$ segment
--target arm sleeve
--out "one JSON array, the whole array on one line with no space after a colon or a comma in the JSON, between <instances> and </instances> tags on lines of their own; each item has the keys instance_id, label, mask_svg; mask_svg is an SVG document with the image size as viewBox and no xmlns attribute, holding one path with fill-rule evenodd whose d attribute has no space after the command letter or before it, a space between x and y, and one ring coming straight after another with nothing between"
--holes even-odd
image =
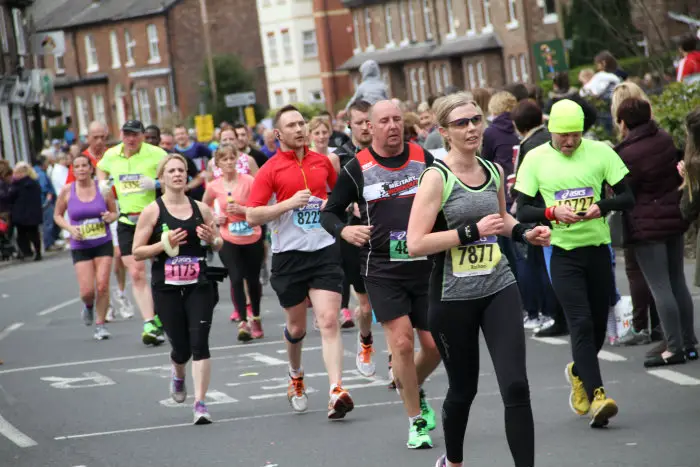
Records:
<instances>
[{"instance_id":1,"label":"arm sleeve","mask_svg":"<svg viewBox=\"0 0 700 467\"><path fill-rule=\"evenodd\" d=\"M621 180L616 184L612 186L615 196L601 200L597 203L603 217L612 211L623 211L632 208L634 204L634 196L630 187L625 180Z\"/></svg>"},{"instance_id":2,"label":"arm sleeve","mask_svg":"<svg viewBox=\"0 0 700 467\"><path fill-rule=\"evenodd\" d=\"M321 213L321 223L325 230L338 239L342 230L346 224L344 220L347 216L345 211L351 203L359 201L360 182L356 182L361 174L358 161L354 160L347 164L341 171L334 188L324 209Z\"/></svg>"},{"instance_id":3,"label":"arm sleeve","mask_svg":"<svg viewBox=\"0 0 700 467\"><path fill-rule=\"evenodd\" d=\"M597 118L597 112L595 108L589 101L585 99L579 98L579 103L583 109L584 115L584 132L588 131L596 122Z\"/></svg>"},{"instance_id":4,"label":"arm sleeve","mask_svg":"<svg viewBox=\"0 0 700 467\"><path fill-rule=\"evenodd\" d=\"M523 223L539 223L550 224L545 215L545 208L541 199L539 200L535 197L520 193L518 199L517 220Z\"/></svg>"},{"instance_id":5,"label":"arm sleeve","mask_svg":"<svg viewBox=\"0 0 700 467\"><path fill-rule=\"evenodd\" d=\"M247 206L252 207L266 206L275 191L272 181L272 174L270 170L266 170L271 166L267 165L260 169L256 175L252 186L250 195L248 199Z\"/></svg>"}]
</instances>

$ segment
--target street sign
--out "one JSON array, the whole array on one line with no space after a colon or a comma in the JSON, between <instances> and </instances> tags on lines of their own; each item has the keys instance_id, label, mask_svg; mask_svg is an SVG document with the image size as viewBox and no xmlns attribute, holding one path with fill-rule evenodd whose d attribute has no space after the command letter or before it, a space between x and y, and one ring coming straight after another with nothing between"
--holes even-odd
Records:
<instances>
[{"instance_id":1,"label":"street sign","mask_svg":"<svg viewBox=\"0 0 700 467\"><path fill-rule=\"evenodd\" d=\"M249 106L245 108L245 113L246 121L247 125L251 128L255 128L256 124L255 110L253 106Z\"/></svg>"},{"instance_id":2,"label":"street sign","mask_svg":"<svg viewBox=\"0 0 700 467\"><path fill-rule=\"evenodd\" d=\"M53 31L49 32L36 33L32 37L32 52L37 55L54 55L59 56L65 54L65 37L63 31Z\"/></svg>"},{"instance_id":3,"label":"street sign","mask_svg":"<svg viewBox=\"0 0 700 467\"><path fill-rule=\"evenodd\" d=\"M226 106L230 108L237 107L244 107L250 105L254 105L256 102L256 97L254 92L245 92L241 93L229 94L225 96L225 100Z\"/></svg>"},{"instance_id":4,"label":"street sign","mask_svg":"<svg viewBox=\"0 0 700 467\"><path fill-rule=\"evenodd\" d=\"M197 136L197 141L203 143L207 143L211 142L214 136L214 124L213 115L209 114L204 115L199 115L195 116L195 125Z\"/></svg>"}]
</instances>

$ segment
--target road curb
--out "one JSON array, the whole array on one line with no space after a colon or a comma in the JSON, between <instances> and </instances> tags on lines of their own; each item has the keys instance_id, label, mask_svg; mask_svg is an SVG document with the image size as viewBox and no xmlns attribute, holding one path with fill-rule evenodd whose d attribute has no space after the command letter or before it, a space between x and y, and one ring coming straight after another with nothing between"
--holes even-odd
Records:
<instances>
[{"instance_id":1,"label":"road curb","mask_svg":"<svg viewBox=\"0 0 700 467\"><path fill-rule=\"evenodd\" d=\"M32 264L33 260L22 261L15 259L12 260L0 262L0 270L8 269L11 267L25 264ZM58 251L54 251L46 252L42 253L43 260L51 259L57 257L61 257L70 254L70 250L62 250Z\"/></svg>"}]
</instances>

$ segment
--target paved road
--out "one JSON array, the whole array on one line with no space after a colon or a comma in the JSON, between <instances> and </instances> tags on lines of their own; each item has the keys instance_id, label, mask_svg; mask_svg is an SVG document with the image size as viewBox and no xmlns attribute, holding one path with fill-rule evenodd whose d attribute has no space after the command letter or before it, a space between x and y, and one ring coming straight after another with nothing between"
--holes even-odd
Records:
<instances>
[{"instance_id":1,"label":"paved road","mask_svg":"<svg viewBox=\"0 0 700 467\"><path fill-rule=\"evenodd\" d=\"M283 317L270 289L265 289L264 310L265 340L240 346L234 339L234 326L227 321L231 305L226 293L216 312L212 337L213 373L209 405L216 424L202 427L191 427L191 405L175 406L168 401L168 347L146 348L139 341L140 322L134 320L112 324L113 340L94 342L90 331L80 323L75 283L69 257L63 256L38 264L25 264L0 271L0 357L6 361L0 369L0 465L24 467L219 466L278 467L403 465L407 467L432 466L445 445L440 426L432 435L437 448L430 451L410 451L404 447L408 424L395 392L387 390L383 334L375 330L380 370L376 378L361 378L354 370L355 333L345 332L345 381L356 401L356 410L344 421L330 422L326 420L327 382L319 350L319 333L310 332L305 342L304 363L310 389L310 411L303 415L292 414L286 399L286 364L281 332ZM622 411L607 430L593 430L569 412L564 369L570 354L567 339L528 340L528 366L536 425L537 465L549 467L618 466L651 467L697 467L700 463L696 438L699 417L700 363L693 363L654 375L641 368L645 348L607 348L600 354L608 393L618 401ZM502 406L491 363L483 346L480 392L472 408L464 456L469 466L512 466L503 430ZM446 376L441 368L425 386L435 408L439 409L446 387ZM625 292L626 279L619 263L620 288Z\"/></svg>"}]
</instances>

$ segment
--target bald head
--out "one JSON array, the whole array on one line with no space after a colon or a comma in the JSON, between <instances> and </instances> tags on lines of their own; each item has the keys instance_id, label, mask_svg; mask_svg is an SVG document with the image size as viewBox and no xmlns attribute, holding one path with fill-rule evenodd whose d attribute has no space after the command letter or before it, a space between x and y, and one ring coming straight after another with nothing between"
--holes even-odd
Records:
<instances>
[{"instance_id":1,"label":"bald head","mask_svg":"<svg viewBox=\"0 0 700 467\"><path fill-rule=\"evenodd\" d=\"M398 104L391 100L381 100L376 103L370 108L369 115L369 119L373 124L377 120L388 114L397 114L397 112L401 116L402 112Z\"/></svg>"},{"instance_id":2,"label":"bald head","mask_svg":"<svg viewBox=\"0 0 700 467\"><path fill-rule=\"evenodd\" d=\"M370 121L372 137L372 146L379 155L385 157L391 157L400 155L403 151L404 142L403 137L404 130L403 115L401 110L397 104L389 100L378 101L371 109L369 117Z\"/></svg>"},{"instance_id":3,"label":"bald head","mask_svg":"<svg viewBox=\"0 0 700 467\"><path fill-rule=\"evenodd\" d=\"M108 129L102 122L94 121L89 124L88 130L87 141L89 146L89 150L92 155L99 158L103 155L106 149L106 143L108 135Z\"/></svg>"}]
</instances>

